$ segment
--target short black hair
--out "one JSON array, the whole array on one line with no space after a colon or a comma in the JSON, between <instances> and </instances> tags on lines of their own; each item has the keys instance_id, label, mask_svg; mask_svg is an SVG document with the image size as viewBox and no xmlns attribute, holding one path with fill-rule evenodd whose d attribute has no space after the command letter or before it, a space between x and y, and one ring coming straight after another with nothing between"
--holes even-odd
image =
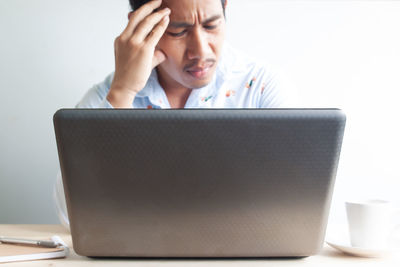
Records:
<instances>
[{"instance_id":1,"label":"short black hair","mask_svg":"<svg viewBox=\"0 0 400 267\"><path fill-rule=\"evenodd\" d=\"M130 4L131 7L133 11L138 9L139 8L143 5L152 0L129 0ZM225 9L226 1L228 0L221 0L221 3L223 8L224 16L225 14Z\"/></svg>"}]
</instances>

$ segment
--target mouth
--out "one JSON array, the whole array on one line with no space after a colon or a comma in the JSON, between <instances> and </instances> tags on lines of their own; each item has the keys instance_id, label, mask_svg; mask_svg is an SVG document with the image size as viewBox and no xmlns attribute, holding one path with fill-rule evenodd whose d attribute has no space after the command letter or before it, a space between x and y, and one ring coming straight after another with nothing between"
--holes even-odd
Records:
<instances>
[{"instance_id":1,"label":"mouth","mask_svg":"<svg viewBox=\"0 0 400 267\"><path fill-rule=\"evenodd\" d=\"M202 79L206 77L209 73L214 64L213 62L212 64L208 64L203 66L194 66L185 70L188 74L197 79Z\"/></svg>"}]
</instances>

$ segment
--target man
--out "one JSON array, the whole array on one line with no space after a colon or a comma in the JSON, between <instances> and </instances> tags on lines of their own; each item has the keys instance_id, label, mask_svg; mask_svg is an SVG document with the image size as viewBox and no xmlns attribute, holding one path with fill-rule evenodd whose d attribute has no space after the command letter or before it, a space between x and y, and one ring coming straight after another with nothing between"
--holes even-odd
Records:
<instances>
[{"instance_id":1,"label":"man","mask_svg":"<svg viewBox=\"0 0 400 267\"><path fill-rule=\"evenodd\" d=\"M232 48L224 43L225 37L225 16L226 0L129 0L134 11L128 14L129 21L127 27L115 41L115 73L108 76L104 82L94 86L77 105L78 108L147 108L151 109L178 108L272 108L290 105L285 87L269 69L242 56ZM61 179L59 174L55 191L58 215L63 225L68 226L68 222L63 194Z\"/></svg>"},{"instance_id":2,"label":"man","mask_svg":"<svg viewBox=\"0 0 400 267\"><path fill-rule=\"evenodd\" d=\"M83 108L209 108L270 108L288 105L287 100L286 88L269 69L240 55L228 45L224 44L225 36L225 16L226 0L156 0L152 1L140 0L129 0L134 11L128 14L129 20L127 27L115 41L115 73L111 74L104 82L93 87L76 107Z\"/></svg>"}]
</instances>

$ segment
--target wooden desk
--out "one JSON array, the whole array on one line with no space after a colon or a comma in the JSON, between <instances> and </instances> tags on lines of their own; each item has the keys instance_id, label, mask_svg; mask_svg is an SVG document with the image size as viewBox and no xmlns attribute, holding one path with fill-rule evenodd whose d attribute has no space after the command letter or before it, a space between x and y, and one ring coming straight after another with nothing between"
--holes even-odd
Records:
<instances>
[{"instance_id":1,"label":"wooden desk","mask_svg":"<svg viewBox=\"0 0 400 267\"><path fill-rule=\"evenodd\" d=\"M361 266L365 267L372 266L393 266L400 267L400 255L394 255L390 257L378 259L359 258L345 255L331 248L326 246L319 255L300 259L233 259L229 260L225 259L220 260L216 259L198 260L187 259L179 260L166 260L116 259L94 259L80 256L75 253L72 248L72 243L70 234L60 225L0 225L0 235L14 237L37 238L47 238L57 234L71 247L71 252L69 256L64 259L32 261L30 262L20 262L0 264L0 267L5 266L15 267L20 266L50 266L54 267L71 266L77 267L82 266L185 266L183 267L200 266L239 266L243 267L250 266L341 266Z\"/></svg>"}]
</instances>

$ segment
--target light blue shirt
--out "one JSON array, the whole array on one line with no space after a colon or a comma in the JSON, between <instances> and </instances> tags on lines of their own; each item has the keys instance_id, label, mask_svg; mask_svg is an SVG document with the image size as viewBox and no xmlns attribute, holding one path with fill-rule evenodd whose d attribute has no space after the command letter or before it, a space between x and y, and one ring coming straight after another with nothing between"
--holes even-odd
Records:
<instances>
[{"instance_id":1,"label":"light blue shirt","mask_svg":"<svg viewBox=\"0 0 400 267\"><path fill-rule=\"evenodd\" d=\"M220 61L211 82L204 87L196 89L192 89L184 108L268 108L289 107L293 106L293 95L291 95L292 89L288 82L282 78L269 67L267 65L261 64L247 58L225 43ZM132 104L132 108L149 109L166 109L171 108L164 90L159 84L155 68L151 73L146 85L136 96ZM106 97L110 88L115 73L111 73L103 82L92 87L78 104L76 108L112 108L112 105L107 101Z\"/></svg>"}]
</instances>

